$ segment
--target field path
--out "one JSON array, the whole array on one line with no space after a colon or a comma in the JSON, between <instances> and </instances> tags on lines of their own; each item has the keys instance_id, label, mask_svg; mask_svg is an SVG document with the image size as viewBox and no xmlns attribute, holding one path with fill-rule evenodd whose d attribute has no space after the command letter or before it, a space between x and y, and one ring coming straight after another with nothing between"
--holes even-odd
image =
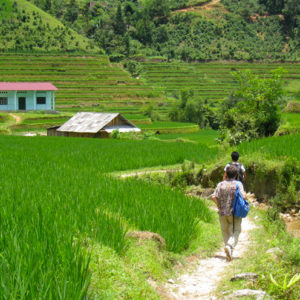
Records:
<instances>
[{"instance_id":1,"label":"field path","mask_svg":"<svg viewBox=\"0 0 300 300\"><path fill-rule=\"evenodd\" d=\"M207 2L198 4L198 5L189 6L182 9L176 10L176 12L187 12L192 11L196 9L210 10L214 8L215 8L216 4L217 4L221 1L219 0L214 0Z\"/></svg>"},{"instance_id":2,"label":"field path","mask_svg":"<svg viewBox=\"0 0 300 300\"><path fill-rule=\"evenodd\" d=\"M165 173L171 170L166 169L164 170L158 170L138 171L130 173L120 175L119 178L125 178L139 176L148 174L159 173Z\"/></svg>"},{"instance_id":3,"label":"field path","mask_svg":"<svg viewBox=\"0 0 300 300\"><path fill-rule=\"evenodd\" d=\"M190 273L183 274L172 282L168 282L165 287L168 292L169 292L165 299L172 300L189 300L202 299L209 300L216 299L214 293L222 276L226 271L230 264L234 264L234 261L241 258L246 250L252 242L249 236L249 232L256 227L253 222L248 218L245 218L242 223L242 232L240 236L239 242L233 254L233 262L227 262L223 248L216 252L213 257L205 259L200 259L197 263L197 268Z\"/></svg>"},{"instance_id":4,"label":"field path","mask_svg":"<svg viewBox=\"0 0 300 300\"><path fill-rule=\"evenodd\" d=\"M21 117L18 116L12 113L9 113L9 115L15 119L16 123L20 123L21 121Z\"/></svg>"}]
</instances>

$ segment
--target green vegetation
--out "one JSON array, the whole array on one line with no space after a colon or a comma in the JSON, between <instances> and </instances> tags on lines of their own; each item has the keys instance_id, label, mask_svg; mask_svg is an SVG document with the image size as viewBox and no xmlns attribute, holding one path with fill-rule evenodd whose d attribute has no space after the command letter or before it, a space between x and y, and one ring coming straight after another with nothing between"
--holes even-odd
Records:
<instances>
[{"instance_id":1,"label":"green vegetation","mask_svg":"<svg viewBox=\"0 0 300 300\"><path fill-rule=\"evenodd\" d=\"M64 0L58 1L30 0L35 4L54 16L58 17L63 23L94 41L96 45L105 50L114 61L130 57L142 58L149 56L167 60L176 59L187 61L234 60L242 61L265 60L282 61L286 60L295 61L299 59L299 30L298 7L295 0L276 1L284 4L276 12L271 9L273 1L243 0L243 6L236 0L224 0L212 7L209 11L199 5L205 1L172 0L168 1L152 0L137 1L133 0L119 2L110 0L98 2L91 6L89 1ZM179 10L195 4L195 11L191 9Z\"/></svg>"},{"instance_id":2,"label":"green vegetation","mask_svg":"<svg viewBox=\"0 0 300 300\"><path fill-rule=\"evenodd\" d=\"M259 153L264 157L271 160L276 158L281 159L285 157L291 157L300 160L300 155L299 151L300 143L300 134L291 135L278 137L271 137L254 140L250 142L244 143L238 146L238 150L242 156L250 154Z\"/></svg>"},{"instance_id":3,"label":"green vegetation","mask_svg":"<svg viewBox=\"0 0 300 300\"><path fill-rule=\"evenodd\" d=\"M83 299L90 282L89 261L92 261L93 273L100 285L102 295L106 292L105 279L95 275L98 267L94 265L93 249L104 246L111 248L112 256L126 253L128 242L125 236L126 232L132 230L146 230L158 233L166 240L166 250L179 253L189 248L199 229L199 222L206 223L212 221L212 215L204 203L194 198L188 198L179 192L163 186L152 186L135 179L120 181L104 174L111 171L133 169L149 166L174 164L181 162L186 158L200 163L212 159L217 155L217 151L198 145L172 144L154 141L95 140L89 139L41 138L7 137L1 136L0 143L2 148L1 157L2 163L0 169L3 177L0 200L3 207L1 211L1 273L1 294L6 297L47 298L60 298L63 292L63 298ZM146 291L143 299L148 299Z\"/></svg>"},{"instance_id":4,"label":"green vegetation","mask_svg":"<svg viewBox=\"0 0 300 300\"><path fill-rule=\"evenodd\" d=\"M247 177L246 188L254 192L257 198L261 201L267 201L275 208L280 211L289 211L293 209L300 209L300 170L299 165L300 157L299 152L300 134L295 134L278 137L271 137L252 141L248 143L243 143L239 145L238 150L243 158L243 163L245 163L247 170Z\"/></svg>"},{"instance_id":5,"label":"green vegetation","mask_svg":"<svg viewBox=\"0 0 300 300\"><path fill-rule=\"evenodd\" d=\"M56 95L56 109L60 111L68 111L72 112L83 111L123 112L127 115L134 115L141 114L141 107L147 104L152 104L157 112L165 114L172 100L168 100L157 90L132 77L118 65L110 63L107 56L88 56L90 57L71 55L29 55L7 54L5 55L0 55L0 81L47 81L51 82L59 89Z\"/></svg>"},{"instance_id":6,"label":"green vegetation","mask_svg":"<svg viewBox=\"0 0 300 300\"><path fill-rule=\"evenodd\" d=\"M65 26L59 21L42 10L25 0L6 1L0 0L0 52L5 51L18 51L27 52L38 51L47 52L52 51L61 52L80 52L87 51L93 53L97 53L101 52L99 48L85 37L81 36L72 29Z\"/></svg>"},{"instance_id":7,"label":"green vegetation","mask_svg":"<svg viewBox=\"0 0 300 300\"><path fill-rule=\"evenodd\" d=\"M12 8L12 3L8 0L0 0L0 20L7 18L11 14L13 9Z\"/></svg>"},{"instance_id":8,"label":"green vegetation","mask_svg":"<svg viewBox=\"0 0 300 300\"><path fill-rule=\"evenodd\" d=\"M222 127L221 139L228 142L231 145L236 145L242 142L255 138L273 135L279 127L281 115L280 110L280 105L282 101L283 91L282 87L281 70L276 70L272 72L271 78L266 79L262 79L248 71L234 73L239 86L221 106L221 129Z\"/></svg>"},{"instance_id":9,"label":"green vegetation","mask_svg":"<svg viewBox=\"0 0 300 300\"><path fill-rule=\"evenodd\" d=\"M165 140L172 141L170 140L180 141L185 142L183 141L188 141L195 142L207 145L208 146L216 146L217 144L216 140L218 136L218 132L214 130L210 129L204 129L194 133L187 133L167 134L162 134L158 136L160 140Z\"/></svg>"},{"instance_id":10,"label":"green vegetation","mask_svg":"<svg viewBox=\"0 0 300 300\"><path fill-rule=\"evenodd\" d=\"M286 134L299 133L300 127L300 113L285 113L283 114L282 115L282 122L281 126L277 130L275 135L282 135Z\"/></svg>"},{"instance_id":11,"label":"green vegetation","mask_svg":"<svg viewBox=\"0 0 300 300\"><path fill-rule=\"evenodd\" d=\"M265 63L261 64L255 63L202 63L177 63L173 62L169 63L163 62L160 63L148 61L142 63L142 71L140 77L149 84L160 88L167 93L168 96L173 97L180 98L180 94L182 90L186 90L193 91L194 95L208 101L211 106L215 105L223 101L234 89L238 87L238 83L232 75L232 72L247 70L251 70L254 74L269 77L270 71L281 67L288 72L282 74L283 82L283 87L287 89L287 94L292 100L298 97L297 91L298 82L297 78L300 78L300 64L271 64Z\"/></svg>"},{"instance_id":12,"label":"green vegetation","mask_svg":"<svg viewBox=\"0 0 300 300\"><path fill-rule=\"evenodd\" d=\"M144 131L154 131L158 133L185 133L198 132L200 128L196 125L192 123L171 122L153 122L150 124L142 124L138 126Z\"/></svg>"}]
</instances>

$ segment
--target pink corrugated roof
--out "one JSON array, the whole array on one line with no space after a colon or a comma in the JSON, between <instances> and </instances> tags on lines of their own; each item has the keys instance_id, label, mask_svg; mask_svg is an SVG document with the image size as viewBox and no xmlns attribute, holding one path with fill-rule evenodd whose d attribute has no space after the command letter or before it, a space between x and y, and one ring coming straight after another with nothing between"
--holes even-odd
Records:
<instances>
[{"instance_id":1,"label":"pink corrugated roof","mask_svg":"<svg viewBox=\"0 0 300 300\"><path fill-rule=\"evenodd\" d=\"M0 82L0 91L56 91L57 89L54 85L48 82Z\"/></svg>"}]
</instances>

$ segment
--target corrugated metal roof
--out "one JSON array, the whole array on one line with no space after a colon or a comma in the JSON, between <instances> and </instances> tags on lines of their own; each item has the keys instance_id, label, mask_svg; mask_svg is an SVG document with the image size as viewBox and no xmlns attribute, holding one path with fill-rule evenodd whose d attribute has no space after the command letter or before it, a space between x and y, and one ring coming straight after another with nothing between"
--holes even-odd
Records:
<instances>
[{"instance_id":1,"label":"corrugated metal roof","mask_svg":"<svg viewBox=\"0 0 300 300\"><path fill-rule=\"evenodd\" d=\"M132 123L127 120L118 113L104 113L84 112L80 112L75 115L69 120L60 127L57 131L64 132L90 133L96 133L98 132L114 119L119 116L127 122L129 126L136 128Z\"/></svg>"},{"instance_id":2,"label":"corrugated metal roof","mask_svg":"<svg viewBox=\"0 0 300 300\"><path fill-rule=\"evenodd\" d=\"M142 130L134 126L128 125L119 125L121 126L116 125L114 126L106 126L102 129L109 133L113 132L114 130L118 130L120 133L125 132L139 132Z\"/></svg>"},{"instance_id":3,"label":"corrugated metal roof","mask_svg":"<svg viewBox=\"0 0 300 300\"><path fill-rule=\"evenodd\" d=\"M0 82L0 91L54 91L58 90L54 85L48 82Z\"/></svg>"}]
</instances>

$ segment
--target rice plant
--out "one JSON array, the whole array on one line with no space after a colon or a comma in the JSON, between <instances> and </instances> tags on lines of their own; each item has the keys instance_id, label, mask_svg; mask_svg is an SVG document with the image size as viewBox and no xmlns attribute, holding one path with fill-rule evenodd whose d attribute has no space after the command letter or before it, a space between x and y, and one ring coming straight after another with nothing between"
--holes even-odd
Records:
<instances>
[{"instance_id":1,"label":"rice plant","mask_svg":"<svg viewBox=\"0 0 300 300\"><path fill-rule=\"evenodd\" d=\"M0 294L5 299L85 299L90 280L89 265L90 258L88 252L80 246L86 241L91 240L95 243L110 247L117 253L121 253L126 245L125 233L130 229L147 230L158 233L165 238L168 251L180 252L188 248L199 220L207 222L211 221L211 214L203 203L197 199L187 198L181 193L162 186L153 186L135 179L122 181L111 177L108 173L117 170L135 169L140 167L178 163L193 158L198 162L208 160L217 155L217 151L201 145L170 145L164 142L148 141L100 140L87 139L6 137L0 136L0 173L2 179L0 183L0 273Z\"/></svg>"},{"instance_id":2,"label":"rice plant","mask_svg":"<svg viewBox=\"0 0 300 300\"><path fill-rule=\"evenodd\" d=\"M252 142L243 143L238 147L239 151L242 155L245 155L253 153L260 153L267 158L272 159L276 158L277 159L284 159L287 157L291 157L300 160L300 134L296 134L292 135L289 135L277 137L271 137L250 141Z\"/></svg>"}]
</instances>

